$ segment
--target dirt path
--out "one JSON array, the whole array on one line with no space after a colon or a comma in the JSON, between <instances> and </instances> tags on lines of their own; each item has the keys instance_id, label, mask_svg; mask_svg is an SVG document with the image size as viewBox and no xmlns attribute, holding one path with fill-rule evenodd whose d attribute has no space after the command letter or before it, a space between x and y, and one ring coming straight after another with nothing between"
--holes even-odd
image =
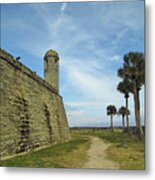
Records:
<instances>
[{"instance_id":1,"label":"dirt path","mask_svg":"<svg viewBox=\"0 0 155 180\"><path fill-rule=\"evenodd\" d=\"M108 159L107 158L106 151L110 144L104 143L100 138L91 136L90 138L91 142L91 144L89 150L87 151L88 155L87 153L89 160L88 158L88 162L84 165L84 168L94 168L111 169L119 169L119 165L116 163Z\"/></svg>"}]
</instances>

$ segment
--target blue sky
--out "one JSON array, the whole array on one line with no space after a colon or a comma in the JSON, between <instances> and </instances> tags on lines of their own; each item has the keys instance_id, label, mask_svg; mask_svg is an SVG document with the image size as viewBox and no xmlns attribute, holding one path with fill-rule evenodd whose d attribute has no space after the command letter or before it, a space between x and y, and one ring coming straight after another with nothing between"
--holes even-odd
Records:
<instances>
[{"instance_id":1,"label":"blue sky","mask_svg":"<svg viewBox=\"0 0 155 180\"><path fill-rule=\"evenodd\" d=\"M117 75L117 71L122 65L123 60L123 55L131 51L137 51L144 52L144 1L115 1L107 2L57 3L20 4L5 4L1 5L1 46L10 53L15 56L20 56L23 63L36 72L39 76L43 77L43 56L48 49L54 49L59 53L60 59L60 93L63 97L70 127L71 126L109 126L109 118L106 114L106 108L109 104L113 104L118 108L125 104L124 96L116 90L117 85L121 79ZM129 108L131 112L130 123L134 125L134 111L133 96L131 93L129 101ZM144 86L140 94L141 100L141 115L144 122ZM121 118L116 116L114 124L121 125Z\"/></svg>"}]
</instances>

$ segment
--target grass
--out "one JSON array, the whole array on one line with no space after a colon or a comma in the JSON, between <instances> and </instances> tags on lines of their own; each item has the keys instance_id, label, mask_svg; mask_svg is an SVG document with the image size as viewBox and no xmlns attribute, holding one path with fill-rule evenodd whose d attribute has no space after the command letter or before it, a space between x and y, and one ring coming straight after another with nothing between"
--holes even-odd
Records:
<instances>
[{"instance_id":1,"label":"grass","mask_svg":"<svg viewBox=\"0 0 155 180\"><path fill-rule=\"evenodd\" d=\"M132 144L130 143L127 147L123 147L123 146L118 144L111 146L108 150L108 154L109 158L119 163L120 167L120 169L129 170L143 170L145 169L144 164L144 149L143 145L138 143L139 144L134 143Z\"/></svg>"},{"instance_id":2,"label":"grass","mask_svg":"<svg viewBox=\"0 0 155 180\"><path fill-rule=\"evenodd\" d=\"M139 141L135 136L126 134L124 132L123 134L121 130L116 130L113 132L112 132L109 130L81 130L81 134L86 135L96 136L104 140L104 142L111 143L111 146L107 149L108 158L118 163L119 163L120 169L128 170L143 170L145 169L144 165L145 165L144 159L145 154L144 149L144 143L143 141ZM78 131L75 133L79 133Z\"/></svg>"},{"instance_id":3,"label":"grass","mask_svg":"<svg viewBox=\"0 0 155 180\"><path fill-rule=\"evenodd\" d=\"M90 148L90 142L87 136L96 136L104 140L104 142L111 143L111 144L107 150L107 154L108 158L120 164L120 169L125 169L144 170L144 142L137 140L134 136L130 136L121 132L122 131L116 130L113 133L109 130L92 130L94 129L88 130L79 129L77 130L71 130L72 140L66 143L56 145L43 149L23 155L6 160L0 161L0 166L15 167L27 167L60 168L82 168L85 163L86 163L88 159L86 151Z\"/></svg>"},{"instance_id":4,"label":"grass","mask_svg":"<svg viewBox=\"0 0 155 180\"><path fill-rule=\"evenodd\" d=\"M83 164L86 160L86 155L85 157L86 152L85 152L88 148L89 147L89 143L88 139L80 138L76 138L66 143L61 144L52 146L44 149L33 152L23 155L6 160L0 161L0 166L11 167L31 167L35 168L40 167L45 168L75 168L75 167L79 168L83 166Z\"/></svg>"},{"instance_id":5,"label":"grass","mask_svg":"<svg viewBox=\"0 0 155 180\"><path fill-rule=\"evenodd\" d=\"M126 169L133 170L144 170L145 168L145 164L144 159L145 161L144 148L144 142L138 140L133 136L131 136L124 134L116 132L115 134L115 132L110 135L110 134L106 136L106 140L107 139L113 143L109 148L107 152L110 159L115 161L119 163L120 167L120 169L123 169L128 170ZM116 137L112 138L112 134Z\"/></svg>"}]
</instances>

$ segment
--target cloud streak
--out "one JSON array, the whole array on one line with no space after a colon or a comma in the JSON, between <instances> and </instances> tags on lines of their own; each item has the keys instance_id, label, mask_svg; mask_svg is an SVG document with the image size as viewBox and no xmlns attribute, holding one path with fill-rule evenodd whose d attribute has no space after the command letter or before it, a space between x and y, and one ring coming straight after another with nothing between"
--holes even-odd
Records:
<instances>
[{"instance_id":1,"label":"cloud streak","mask_svg":"<svg viewBox=\"0 0 155 180\"><path fill-rule=\"evenodd\" d=\"M61 12L64 12L65 11L67 7L67 3L65 2L63 3L62 4L62 5L60 9Z\"/></svg>"}]
</instances>

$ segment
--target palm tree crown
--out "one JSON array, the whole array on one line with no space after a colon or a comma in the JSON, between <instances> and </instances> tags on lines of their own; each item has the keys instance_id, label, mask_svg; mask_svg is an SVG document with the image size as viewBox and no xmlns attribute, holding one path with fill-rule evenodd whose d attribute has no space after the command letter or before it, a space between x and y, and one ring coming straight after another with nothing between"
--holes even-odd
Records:
<instances>
[{"instance_id":1,"label":"palm tree crown","mask_svg":"<svg viewBox=\"0 0 155 180\"><path fill-rule=\"evenodd\" d=\"M123 107L119 108L118 114L122 115L124 118L127 113L129 116L130 112L127 108L126 110L126 107L122 106Z\"/></svg>"},{"instance_id":2,"label":"palm tree crown","mask_svg":"<svg viewBox=\"0 0 155 180\"><path fill-rule=\"evenodd\" d=\"M119 76L124 79L126 79L131 82L131 83L136 82L137 88L137 89L141 89L140 88L145 82L145 62L144 58L143 53L135 52L131 52L125 55L123 61L124 59L123 68L118 69L118 76ZM130 85L131 87L131 84Z\"/></svg>"},{"instance_id":3,"label":"palm tree crown","mask_svg":"<svg viewBox=\"0 0 155 180\"><path fill-rule=\"evenodd\" d=\"M128 98L129 97L129 93L132 92L133 92L133 88L132 84L129 80L125 78L125 79L118 84L117 89L119 91L125 95L125 98Z\"/></svg>"},{"instance_id":4,"label":"palm tree crown","mask_svg":"<svg viewBox=\"0 0 155 180\"><path fill-rule=\"evenodd\" d=\"M117 112L117 110L115 106L111 105L107 106L107 115L115 115Z\"/></svg>"}]
</instances>

